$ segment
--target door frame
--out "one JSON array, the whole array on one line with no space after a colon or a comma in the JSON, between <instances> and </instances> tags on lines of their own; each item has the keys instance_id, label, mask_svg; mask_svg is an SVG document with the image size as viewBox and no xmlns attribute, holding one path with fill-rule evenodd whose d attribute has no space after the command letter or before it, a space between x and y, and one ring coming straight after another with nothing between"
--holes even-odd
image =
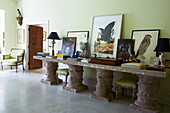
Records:
<instances>
[{"instance_id":1,"label":"door frame","mask_svg":"<svg viewBox=\"0 0 170 113\"><path fill-rule=\"evenodd\" d=\"M30 25L34 25L38 26L42 25L46 25L47 35L48 37L49 33L49 20L45 21L33 22L28 22L26 25L26 31L25 29L26 33L26 40L25 51L26 49L25 54L25 61L26 59L25 63L26 61L25 65L25 69L27 69L28 70L29 68L28 64L29 60L29 47L28 49L29 43L29 30L28 30ZM48 53L49 49L49 47L47 50ZM49 42L48 40L48 44L49 46Z\"/></svg>"}]
</instances>

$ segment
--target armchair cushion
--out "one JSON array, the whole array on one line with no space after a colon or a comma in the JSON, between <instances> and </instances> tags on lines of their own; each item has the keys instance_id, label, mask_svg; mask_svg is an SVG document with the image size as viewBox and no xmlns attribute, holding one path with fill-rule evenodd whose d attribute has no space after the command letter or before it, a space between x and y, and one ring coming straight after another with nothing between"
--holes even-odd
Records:
<instances>
[{"instance_id":1,"label":"armchair cushion","mask_svg":"<svg viewBox=\"0 0 170 113\"><path fill-rule=\"evenodd\" d=\"M119 80L115 83L118 85L124 87L129 87L136 88L136 85L137 81L130 79L123 79Z\"/></svg>"},{"instance_id":2,"label":"armchair cushion","mask_svg":"<svg viewBox=\"0 0 170 113\"><path fill-rule=\"evenodd\" d=\"M17 59L4 59L6 60L2 60L3 65L16 65Z\"/></svg>"},{"instance_id":3,"label":"armchair cushion","mask_svg":"<svg viewBox=\"0 0 170 113\"><path fill-rule=\"evenodd\" d=\"M10 59L11 57L11 55L9 54L7 55L3 55L3 59Z\"/></svg>"}]
</instances>

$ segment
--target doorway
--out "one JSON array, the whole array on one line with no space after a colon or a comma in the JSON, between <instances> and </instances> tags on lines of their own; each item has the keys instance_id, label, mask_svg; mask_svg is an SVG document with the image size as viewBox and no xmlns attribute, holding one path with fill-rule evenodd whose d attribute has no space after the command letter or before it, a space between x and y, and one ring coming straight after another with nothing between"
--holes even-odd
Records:
<instances>
[{"instance_id":1,"label":"doorway","mask_svg":"<svg viewBox=\"0 0 170 113\"><path fill-rule=\"evenodd\" d=\"M42 50L37 52L47 52L49 51L48 44L49 43L47 39L46 41L46 36L47 37L49 32L48 31L49 25L49 21L44 21L40 22L35 22L27 23L26 29L29 29L30 25L31 26L43 27L43 36L44 34L45 32L45 40L44 37L43 39L41 34L42 43L43 43L42 46ZM41 65L41 67L37 66L39 67L30 66L30 63L32 66L32 61L30 61L30 58L34 57L30 54L29 45L30 47L29 40L30 42L29 35L29 30L27 30L26 35L27 39L26 40L26 66L25 64L27 70L28 69L36 69L44 67L43 63L44 64L43 62ZM37 53L33 53L36 55L37 55ZM34 62L33 65L35 64Z\"/></svg>"},{"instance_id":2,"label":"doorway","mask_svg":"<svg viewBox=\"0 0 170 113\"><path fill-rule=\"evenodd\" d=\"M30 25L29 28L29 70L34 69L38 69L42 68L42 61L40 60L33 59L33 56L36 56L38 52L42 52L43 50L43 27L36 26L34 25Z\"/></svg>"}]
</instances>

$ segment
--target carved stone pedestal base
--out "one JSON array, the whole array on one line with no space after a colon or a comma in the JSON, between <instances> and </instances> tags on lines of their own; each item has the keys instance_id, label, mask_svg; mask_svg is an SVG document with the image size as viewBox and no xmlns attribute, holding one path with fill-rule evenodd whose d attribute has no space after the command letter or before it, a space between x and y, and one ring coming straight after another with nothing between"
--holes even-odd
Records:
<instances>
[{"instance_id":1,"label":"carved stone pedestal base","mask_svg":"<svg viewBox=\"0 0 170 113\"><path fill-rule=\"evenodd\" d=\"M88 89L88 87L82 84L82 82L83 78L82 80L83 72L83 67L81 66L69 65L69 71L68 82L66 86L63 86L64 89L78 93L78 92Z\"/></svg>"},{"instance_id":2,"label":"carved stone pedestal base","mask_svg":"<svg viewBox=\"0 0 170 113\"><path fill-rule=\"evenodd\" d=\"M159 103L158 102L158 91L160 84L160 80L162 79L158 77L146 76L148 75L142 76L144 75L138 75L139 79L138 86L138 91L137 95L138 97L136 101L132 104L131 103L129 107L135 110L139 111L143 113L159 113L159 112L161 109L161 107Z\"/></svg>"},{"instance_id":3,"label":"carved stone pedestal base","mask_svg":"<svg viewBox=\"0 0 170 113\"><path fill-rule=\"evenodd\" d=\"M59 76L56 74L56 70L58 69L58 63L56 62L46 62L46 70L47 72L46 73L47 77L41 80L41 82L46 84L53 85L57 85L63 81L57 77Z\"/></svg>"},{"instance_id":4,"label":"carved stone pedestal base","mask_svg":"<svg viewBox=\"0 0 170 113\"><path fill-rule=\"evenodd\" d=\"M130 104L129 108L131 108L139 112L139 111L143 113L159 113L160 109L161 111L160 107L157 109L152 109L154 110L150 109L146 109L145 107L145 109L141 107L134 104Z\"/></svg>"},{"instance_id":5,"label":"carved stone pedestal base","mask_svg":"<svg viewBox=\"0 0 170 113\"><path fill-rule=\"evenodd\" d=\"M58 80L54 81L50 81L45 79L41 79L41 82L49 85L57 85L63 82L62 81L62 80L58 78Z\"/></svg>"},{"instance_id":6,"label":"carved stone pedestal base","mask_svg":"<svg viewBox=\"0 0 170 113\"><path fill-rule=\"evenodd\" d=\"M63 86L63 90L64 89L77 93L85 90L89 88L88 87L84 85L79 86L81 87L71 87Z\"/></svg>"},{"instance_id":7,"label":"carved stone pedestal base","mask_svg":"<svg viewBox=\"0 0 170 113\"><path fill-rule=\"evenodd\" d=\"M91 92L90 97L95 98L102 100L107 101L107 102L113 100L114 96L114 95L112 91L113 74L113 71L108 70L96 69L97 73L96 78L97 76L97 80L96 89L92 94Z\"/></svg>"}]
</instances>

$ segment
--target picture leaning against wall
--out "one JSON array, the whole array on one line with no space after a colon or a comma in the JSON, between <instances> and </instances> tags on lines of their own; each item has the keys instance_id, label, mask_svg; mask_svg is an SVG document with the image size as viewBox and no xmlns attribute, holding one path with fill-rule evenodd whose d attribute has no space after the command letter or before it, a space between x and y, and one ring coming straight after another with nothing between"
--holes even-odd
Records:
<instances>
[{"instance_id":1,"label":"picture leaning against wall","mask_svg":"<svg viewBox=\"0 0 170 113\"><path fill-rule=\"evenodd\" d=\"M122 19L123 15L110 15L106 16L97 16L93 18L92 34L91 49L91 54L97 54L97 57L107 57L107 56L116 58L117 51L117 47L118 39L120 39L122 23Z\"/></svg>"},{"instance_id":2,"label":"picture leaning against wall","mask_svg":"<svg viewBox=\"0 0 170 113\"><path fill-rule=\"evenodd\" d=\"M160 34L160 30L158 29L153 29L149 30L133 30L132 33L132 37L130 38L135 39L134 52L135 50L135 58L138 59L142 62L146 64L149 64L150 62L151 55L152 56L156 56L156 52L154 50L157 44L158 39Z\"/></svg>"}]
</instances>

